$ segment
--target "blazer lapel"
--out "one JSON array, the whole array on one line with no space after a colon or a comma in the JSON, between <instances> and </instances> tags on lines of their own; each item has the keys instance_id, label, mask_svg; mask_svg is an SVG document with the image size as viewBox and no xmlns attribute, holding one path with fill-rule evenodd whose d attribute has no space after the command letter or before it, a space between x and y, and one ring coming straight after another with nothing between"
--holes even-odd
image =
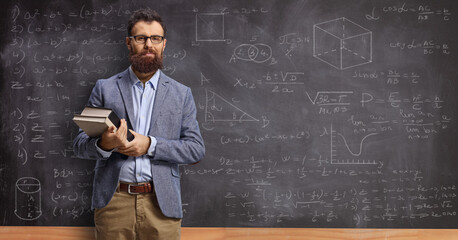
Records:
<instances>
[{"instance_id":1,"label":"blazer lapel","mask_svg":"<svg viewBox=\"0 0 458 240\"><path fill-rule=\"evenodd\" d=\"M158 83L157 88L156 96L155 97L151 122L151 126L155 126L156 123L158 118L160 117L162 108L163 108L163 103L168 90L169 79L161 72ZM154 135L154 127L151 127L149 133L150 135Z\"/></svg>"},{"instance_id":2,"label":"blazer lapel","mask_svg":"<svg viewBox=\"0 0 458 240\"><path fill-rule=\"evenodd\" d=\"M133 129L134 117L133 106L132 91L130 81L129 70L126 70L118 75L118 79L117 83L121 93L124 105L125 110L126 108L128 124L129 125L131 126L129 127L135 131L135 129Z\"/></svg>"}]
</instances>

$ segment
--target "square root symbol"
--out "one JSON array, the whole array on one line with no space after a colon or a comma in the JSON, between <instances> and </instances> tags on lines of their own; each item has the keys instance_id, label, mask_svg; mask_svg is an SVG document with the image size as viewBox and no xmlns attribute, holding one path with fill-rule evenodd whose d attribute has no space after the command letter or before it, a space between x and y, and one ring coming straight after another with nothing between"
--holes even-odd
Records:
<instances>
[{"instance_id":1,"label":"square root symbol","mask_svg":"<svg viewBox=\"0 0 458 240\"><path fill-rule=\"evenodd\" d=\"M220 13L202 13L200 14L196 14L196 41L225 41L224 30L224 14Z\"/></svg>"},{"instance_id":2,"label":"square root symbol","mask_svg":"<svg viewBox=\"0 0 458 240\"><path fill-rule=\"evenodd\" d=\"M343 17L329 21L316 24L313 27L313 56L318 59L340 70L346 69L370 63L372 62L372 32L361 26Z\"/></svg>"}]
</instances>

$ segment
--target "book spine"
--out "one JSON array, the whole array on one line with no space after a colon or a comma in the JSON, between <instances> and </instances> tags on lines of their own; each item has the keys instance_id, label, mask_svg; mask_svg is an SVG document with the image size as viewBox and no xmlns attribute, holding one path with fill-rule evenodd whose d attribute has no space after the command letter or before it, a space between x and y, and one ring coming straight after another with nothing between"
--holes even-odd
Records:
<instances>
[{"instance_id":1,"label":"book spine","mask_svg":"<svg viewBox=\"0 0 458 240\"><path fill-rule=\"evenodd\" d=\"M109 115L108 118L113 124L116 128L119 128L121 123L121 122L118 116L112 111Z\"/></svg>"},{"instance_id":2,"label":"book spine","mask_svg":"<svg viewBox=\"0 0 458 240\"><path fill-rule=\"evenodd\" d=\"M119 128L121 123L120 119L113 110L108 117L108 118L113 124L116 128ZM134 138L133 134L128 130L127 131L127 139L128 141L132 141Z\"/></svg>"}]
</instances>

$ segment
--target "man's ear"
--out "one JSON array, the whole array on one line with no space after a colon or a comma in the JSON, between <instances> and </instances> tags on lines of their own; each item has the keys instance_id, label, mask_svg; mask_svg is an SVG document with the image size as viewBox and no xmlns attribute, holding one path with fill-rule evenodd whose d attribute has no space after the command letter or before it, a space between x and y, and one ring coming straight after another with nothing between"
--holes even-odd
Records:
<instances>
[{"instance_id":1,"label":"man's ear","mask_svg":"<svg viewBox=\"0 0 458 240\"><path fill-rule=\"evenodd\" d=\"M164 51L166 46L167 39L164 38L163 43L162 51Z\"/></svg>"},{"instance_id":2,"label":"man's ear","mask_svg":"<svg viewBox=\"0 0 458 240\"><path fill-rule=\"evenodd\" d=\"M131 47L130 43L131 39L128 37L126 37L126 45L129 51L131 51Z\"/></svg>"}]
</instances>

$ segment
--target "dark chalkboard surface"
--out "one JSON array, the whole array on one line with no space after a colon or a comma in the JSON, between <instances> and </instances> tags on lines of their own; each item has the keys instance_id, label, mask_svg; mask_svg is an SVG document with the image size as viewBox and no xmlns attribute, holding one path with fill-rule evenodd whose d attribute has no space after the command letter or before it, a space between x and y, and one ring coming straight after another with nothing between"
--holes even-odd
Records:
<instances>
[{"instance_id":1,"label":"dark chalkboard surface","mask_svg":"<svg viewBox=\"0 0 458 240\"><path fill-rule=\"evenodd\" d=\"M457 100L458 60L457 1L322 1L110 1L46 1L13 1L1 6L1 83L0 220L2 225L43 225L88 226L93 224L90 203L94 162L75 158L70 146L78 128L71 121L72 115L82 110L97 79L106 78L127 68L128 64L125 42L127 20L133 10L143 7L154 8L164 17L168 30L164 73L192 88L198 111L197 116L207 148L207 155L200 164L181 167L184 214L183 226L278 227L438 228L454 228L458 227Z\"/></svg>"}]
</instances>

